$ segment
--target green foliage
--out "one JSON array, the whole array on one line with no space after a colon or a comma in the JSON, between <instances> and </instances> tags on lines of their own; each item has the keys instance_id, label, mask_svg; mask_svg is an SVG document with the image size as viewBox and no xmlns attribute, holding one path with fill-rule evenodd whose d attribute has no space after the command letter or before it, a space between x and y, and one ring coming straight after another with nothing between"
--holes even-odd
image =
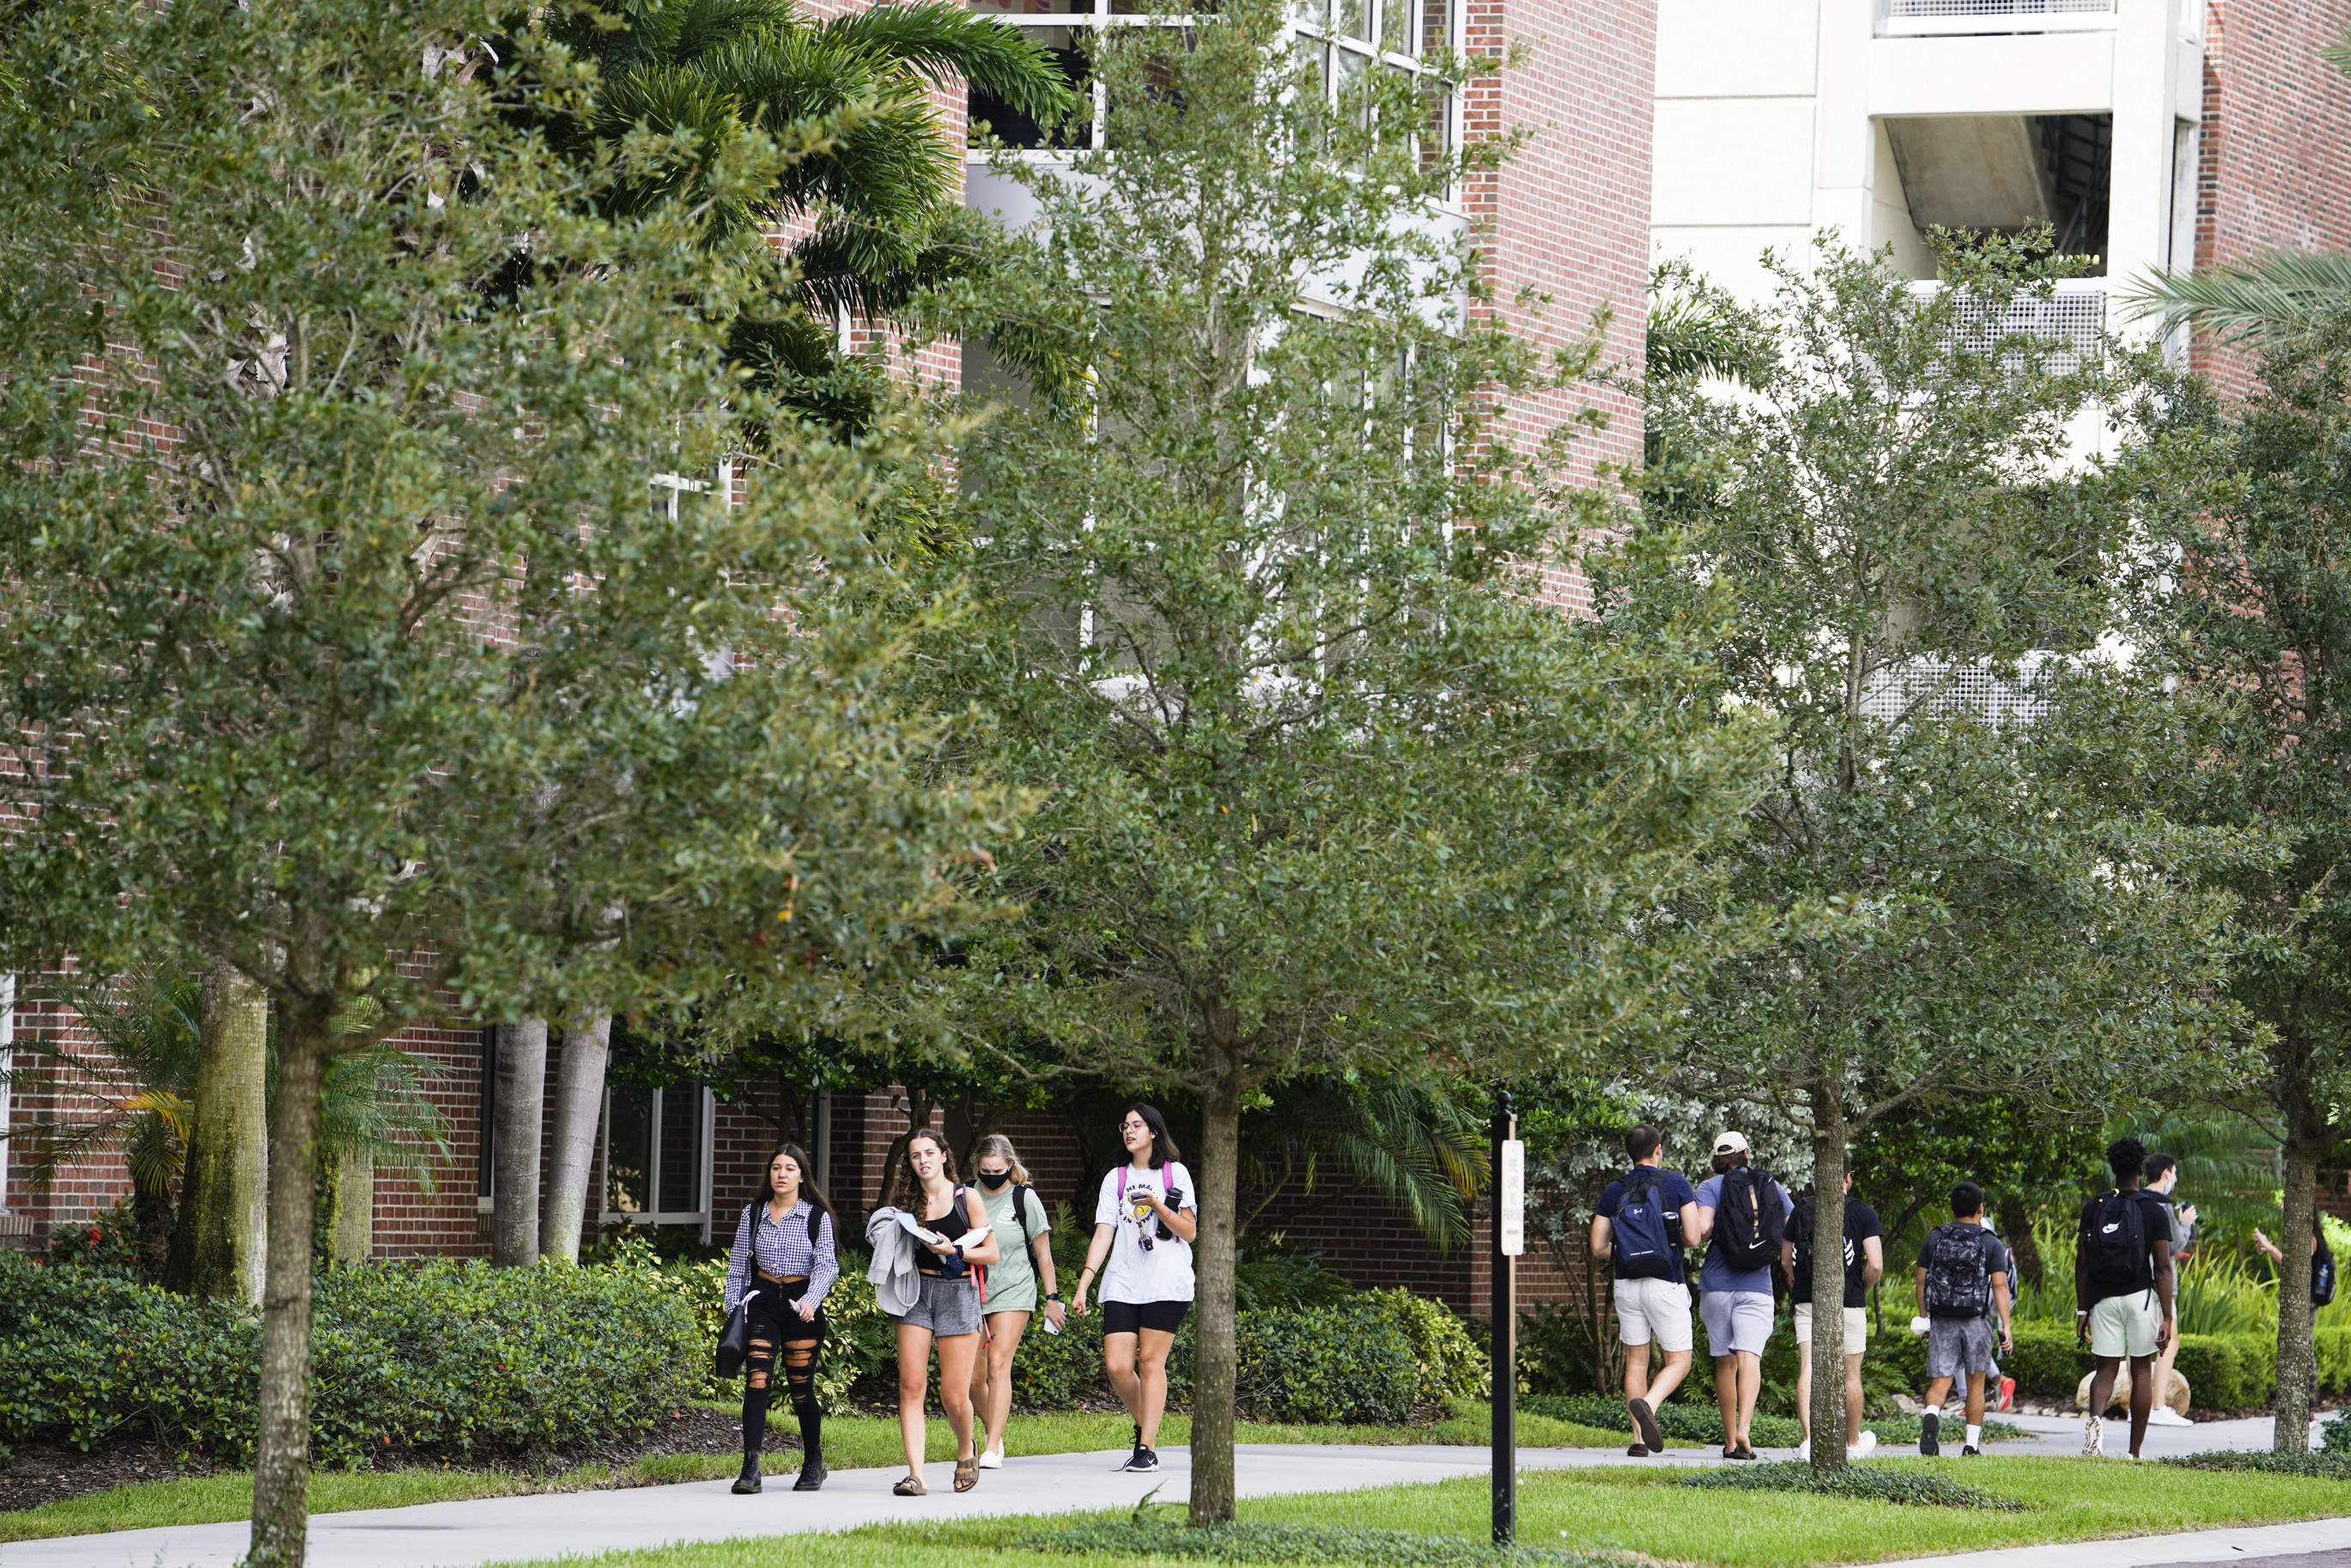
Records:
<instances>
[{"instance_id":1,"label":"green foliage","mask_svg":"<svg viewBox=\"0 0 2351 1568\"><path fill-rule=\"evenodd\" d=\"M2161 1458L2158 1462L2191 1469L2281 1475L2351 1481L2351 1452L2331 1447L2324 1450L2301 1453L2252 1452L2239 1450L2221 1450Z\"/></svg>"},{"instance_id":2,"label":"green foliage","mask_svg":"<svg viewBox=\"0 0 2351 1568\"><path fill-rule=\"evenodd\" d=\"M1245 1315L1238 1325L1238 1350L1236 1390L1238 1407L1264 1420L1285 1421L1394 1423L1408 1418L1419 1396L1420 1377L1412 1345L1396 1319L1369 1304Z\"/></svg>"},{"instance_id":3,"label":"green foliage","mask_svg":"<svg viewBox=\"0 0 2351 1568\"><path fill-rule=\"evenodd\" d=\"M321 1461L348 1468L391 1446L450 1455L552 1448L641 1431L691 1394L709 1350L680 1286L644 1271L551 1269L494 1270L484 1265L436 1261L338 1268L319 1280L313 1331L312 1438ZM45 1268L0 1257L0 1314L13 1328L0 1343L0 1437L17 1444L37 1437L89 1449L127 1429L198 1448L229 1463L249 1463L256 1433L260 1323L242 1303L198 1301L138 1284L114 1271Z\"/></svg>"},{"instance_id":4,"label":"green foliage","mask_svg":"<svg viewBox=\"0 0 2351 1568\"><path fill-rule=\"evenodd\" d=\"M57 1004L77 1014L94 1050L68 1041L75 1037L38 1032L15 1042L13 1065L0 1071L0 1083L34 1104L57 1094L67 1079L71 1114L22 1123L2 1132L11 1159L35 1190L46 1190L59 1171L111 1155L121 1158L139 1193L166 1198L176 1190L189 1137L199 1038L199 984L192 969L145 962L99 983L68 979L58 986Z\"/></svg>"},{"instance_id":5,"label":"green foliage","mask_svg":"<svg viewBox=\"0 0 2351 1568\"><path fill-rule=\"evenodd\" d=\"M1129 1560L1173 1558L1242 1563L1332 1563L1393 1568L1470 1568L1482 1564L1539 1564L1552 1568L1640 1568L1651 1560L1633 1553L1569 1552L1531 1547L1499 1548L1465 1536L1272 1522L1240 1522L1182 1529L1138 1521L1079 1525L1039 1532L1012 1542L1016 1549Z\"/></svg>"},{"instance_id":6,"label":"green foliage","mask_svg":"<svg viewBox=\"0 0 2351 1568\"><path fill-rule=\"evenodd\" d=\"M1804 1463L1775 1462L1697 1471L1680 1478L1677 1485L1699 1489L1787 1490L1848 1499L1875 1499L1905 1505L2022 1511L2023 1504L2013 1500L1991 1494L1937 1475L1863 1465L1822 1472Z\"/></svg>"},{"instance_id":7,"label":"green foliage","mask_svg":"<svg viewBox=\"0 0 2351 1568\"><path fill-rule=\"evenodd\" d=\"M2337 1410L2321 1427L2322 1448L2325 1452L2351 1458L2351 1406Z\"/></svg>"},{"instance_id":8,"label":"green foliage","mask_svg":"<svg viewBox=\"0 0 2351 1568\"><path fill-rule=\"evenodd\" d=\"M139 1223L127 1197L78 1224L53 1226L43 1246L40 1260L50 1266L92 1266L122 1270L135 1269L138 1262Z\"/></svg>"}]
</instances>

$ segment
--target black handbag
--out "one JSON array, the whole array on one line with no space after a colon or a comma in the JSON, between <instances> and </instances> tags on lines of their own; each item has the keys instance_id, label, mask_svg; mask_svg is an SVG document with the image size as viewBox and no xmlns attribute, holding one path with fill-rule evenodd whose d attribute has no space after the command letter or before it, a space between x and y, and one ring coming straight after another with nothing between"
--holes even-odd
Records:
<instances>
[{"instance_id":1,"label":"black handbag","mask_svg":"<svg viewBox=\"0 0 2351 1568\"><path fill-rule=\"evenodd\" d=\"M741 1373L748 1350L747 1302L752 1292L747 1292L729 1316L716 1348L716 1375L722 1379L732 1379Z\"/></svg>"}]
</instances>

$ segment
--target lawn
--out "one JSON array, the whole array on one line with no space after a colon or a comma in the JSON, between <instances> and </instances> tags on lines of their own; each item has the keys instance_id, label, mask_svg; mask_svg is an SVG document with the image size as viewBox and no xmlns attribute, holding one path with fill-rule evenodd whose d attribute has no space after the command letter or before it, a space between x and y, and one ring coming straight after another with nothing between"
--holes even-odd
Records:
<instances>
[{"instance_id":1,"label":"lawn","mask_svg":"<svg viewBox=\"0 0 2351 1568\"><path fill-rule=\"evenodd\" d=\"M1676 1471L1618 1469L1526 1474L1520 1493L1522 1544L1573 1551L1627 1550L1709 1568L1798 1568L1988 1548L2351 1514L2351 1489L2337 1481L2209 1473L2113 1461L1991 1458L1871 1461L1935 1471L2026 1503L2022 1514L1925 1509L1765 1492L1697 1491L1675 1486ZM1094 1564L1200 1561L1146 1553L1073 1555L1023 1549L1022 1539L1078 1516L1060 1520L998 1519L950 1524L878 1526L828 1538L820 1557L831 1568L933 1568L947 1552L969 1568L1091 1568ZM1241 1505L1245 1521L1484 1537L1490 1498L1482 1478L1431 1484L1263 1500ZM569 1562L564 1568L798 1568L812 1557L805 1537L780 1537L615 1553Z\"/></svg>"},{"instance_id":2,"label":"lawn","mask_svg":"<svg viewBox=\"0 0 2351 1568\"><path fill-rule=\"evenodd\" d=\"M311 1477L310 1511L331 1512L525 1493L655 1485L732 1477L740 1462L736 1454L667 1456L617 1469L597 1464L545 1475L464 1469L319 1473ZM226 1521L250 1516L252 1482L248 1472L225 1472L204 1477L130 1484L0 1515L0 1542L169 1525ZM1243 1443L1484 1444L1489 1441L1488 1406L1464 1403L1447 1421L1426 1427L1280 1426L1243 1423L1238 1433ZM1007 1433L1007 1452L1014 1456L1125 1448L1131 1440L1130 1424L1122 1416L1093 1412L1014 1418ZM904 1466L901 1440L894 1417L829 1417L824 1431L829 1461L835 1469ZM1624 1435L1521 1415L1520 1438L1524 1447L1613 1447L1625 1443ZM953 1459L953 1436L943 1417L929 1423L927 1455L934 1460ZM763 1468L769 1474L796 1475L799 1455L787 1451L766 1454ZM1189 1417L1176 1415L1163 1425L1162 1444L1188 1444ZM789 1410L771 1414L770 1425L779 1430L796 1431Z\"/></svg>"}]
</instances>

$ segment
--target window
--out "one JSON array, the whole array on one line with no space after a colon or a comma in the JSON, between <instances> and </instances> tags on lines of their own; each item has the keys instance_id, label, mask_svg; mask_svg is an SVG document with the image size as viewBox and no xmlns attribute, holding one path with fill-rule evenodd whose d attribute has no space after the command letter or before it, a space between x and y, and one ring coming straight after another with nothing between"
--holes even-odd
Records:
<instances>
[{"instance_id":1,"label":"window","mask_svg":"<svg viewBox=\"0 0 2351 1568\"><path fill-rule=\"evenodd\" d=\"M1426 78L1428 115L1417 133L1430 156L1441 156L1458 145L1458 106L1453 86L1428 68L1458 47L1456 0L1302 0L1296 12L1293 35L1301 64L1315 71L1328 93L1341 93L1376 68ZM1021 28L1053 56L1073 87L1093 98L1093 116L1054 132L987 94L973 91L967 101L970 122L986 122L996 136L1011 147L1034 150L1103 144L1104 107L1099 88L1088 82L1084 70L1084 36L1089 30L1125 23L1145 23L1140 0L970 0L971 8Z\"/></svg>"},{"instance_id":2,"label":"window","mask_svg":"<svg viewBox=\"0 0 2351 1568\"><path fill-rule=\"evenodd\" d=\"M707 1088L688 1084L664 1088L618 1087L607 1091L601 1155L602 1224L696 1225L708 1232L712 1097Z\"/></svg>"}]
</instances>

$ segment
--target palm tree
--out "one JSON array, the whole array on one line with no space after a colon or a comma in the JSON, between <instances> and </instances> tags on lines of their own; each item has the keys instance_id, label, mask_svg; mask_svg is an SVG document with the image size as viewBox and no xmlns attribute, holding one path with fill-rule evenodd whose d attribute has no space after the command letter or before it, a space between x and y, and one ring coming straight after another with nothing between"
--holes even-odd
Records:
<instances>
[{"instance_id":1,"label":"palm tree","mask_svg":"<svg viewBox=\"0 0 2351 1568\"><path fill-rule=\"evenodd\" d=\"M863 426L876 390L869 375L838 351L843 314L876 320L901 313L920 292L985 264L993 247L986 222L963 211L957 195L962 148L948 140L933 110L932 92L958 79L1042 122L1057 121L1079 103L1054 59L1019 31L946 0L886 4L817 22L789 0L618 0L562 12L552 24L557 38L600 68L592 107L550 129L575 152L593 155L638 131L673 140L672 150L611 198L622 208L677 200L707 207L714 244L756 233L798 235L781 248L767 308L744 311L733 327L735 354L755 377L804 413L845 433ZM720 151L751 135L799 152L772 186L752 197L714 191L711 176Z\"/></svg>"},{"instance_id":2,"label":"palm tree","mask_svg":"<svg viewBox=\"0 0 2351 1568\"><path fill-rule=\"evenodd\" d=\"M2273 251L2252 262L2204 268L2187 274L2158 271L2126 292L2122 298L2141 316L2153 316L2164 331L2183 325L2214 333L2222 343L2298 338L2351 317L2351 256L2340 252ZM2351 77L2351 27L2334 45L2320 51L2322 60Z\"/></svg>"}]
</instances>

